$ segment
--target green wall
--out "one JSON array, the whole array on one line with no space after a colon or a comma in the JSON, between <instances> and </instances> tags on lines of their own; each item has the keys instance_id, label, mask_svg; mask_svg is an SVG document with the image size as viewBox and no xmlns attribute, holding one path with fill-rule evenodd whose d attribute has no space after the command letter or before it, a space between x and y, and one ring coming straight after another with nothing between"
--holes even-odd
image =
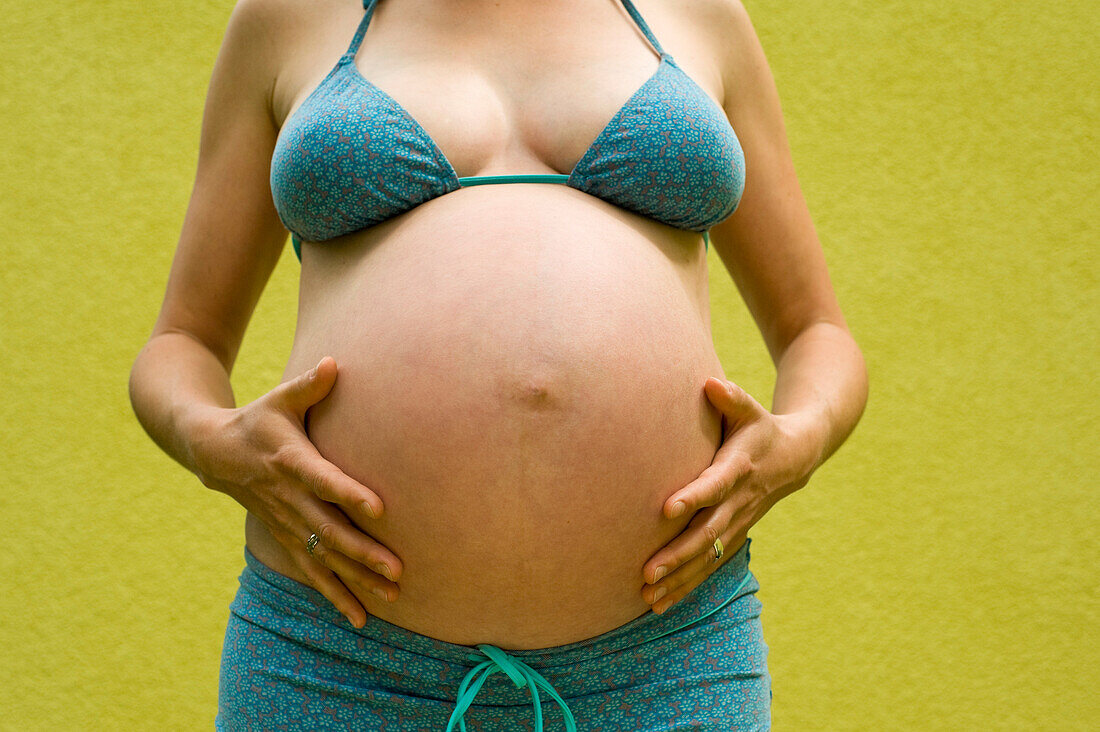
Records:
<instances>
[{"instance_id":1,"label":"green wall","mask_svg":"<svg viewBox=\"0 0 1100 732\"><path fill-rule=\"evenodd\" d=\"M778 730L1093 729L1100 722L1097 515L1097 261L1098 143L1096 9L1093 3L853 0L824 3L747 1L779 85L795 161L846 315L870 366L871 398L860 428L807 488L778 504L752 532ZM215 715L220 645L243 557L243 508L206 488L157 449L134 419L127 398L127 373L156 316L193 179L203 98L231 1L0 2L5 27L0 45L0 220L4 221L0 347L4 551L0 553L0 727L7 729L209 729ZM233 381L240 404L277 384L294 331L297 264L288 245L246 338ZM710 253L714 336L728 374L767 404L774 375L760 339L719 259Z\"/></svg>"}]
</instances>

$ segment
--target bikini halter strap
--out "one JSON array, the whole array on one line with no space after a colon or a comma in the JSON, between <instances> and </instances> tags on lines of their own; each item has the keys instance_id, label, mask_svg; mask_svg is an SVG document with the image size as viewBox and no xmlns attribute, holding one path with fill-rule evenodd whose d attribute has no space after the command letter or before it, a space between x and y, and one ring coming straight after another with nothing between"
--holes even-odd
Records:
<instances>
[{"instance_id":1,"label":"bikini halter strap","mask_svg":"<svg viewBox=\"0 0 1100 732\"><path fill-rule=\"evenodd\" d=\"M662 57L667 55L646 22L630 0L621 0L622 4L636 24L654 48Z\"/></svg>"},{"instance_id":2,"label":"bikini halter strap","mask_svg":"<svg viewBox=\"0 0 1100 732\"><path fill-rule=\"evenodd\" d=\"M368 27L378 0L363 0L364 15L360 22L356 32L344 57L352 57L356 54ZM631 0L621 0L622 4L635 23L653 47L662 57L667 55L646 22L636 8Z\"/></svg>"},{"instance_id":3,"label":"bikini halter strap","mask_svg":"<svg viewBox=\"0 0 1100 732\"><path fill-rule=\"evenodd\" d=\"M345 59L355 56L367 30L378 0L363 0L363 5L365 10L364 15L359 24L356 32L344 56Z\"/></svg>"}]
</instances>

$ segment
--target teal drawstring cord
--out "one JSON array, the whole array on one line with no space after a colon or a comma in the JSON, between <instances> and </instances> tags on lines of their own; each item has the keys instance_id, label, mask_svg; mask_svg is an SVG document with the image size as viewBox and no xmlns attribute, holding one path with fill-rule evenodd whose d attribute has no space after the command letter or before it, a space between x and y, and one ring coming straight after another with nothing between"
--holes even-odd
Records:
<instances>
[{"instance_id":1,"label":"teal drawstring cord","mask_svg":"<svg viewBox=\"0 0 1100 732\"><path fill-rule=\"evenodd\" d=\"M549 682L535 670L520 660L510 657L505 651L491 644L480 644L476 647L485 655L468 654L468 658L476 661L488 657L468 672L459 688L458 702L445 731L451 732L457 720L461 732L465 732L464 715L487 678L494 673L503 672L514 682L517 688L529 687L532 697L537 732L543 732L541 704L538 690L540 686L558 702L564 712L568 732L577 732L575 720L566 703ZM650 642L676 632L705 618L721 609L734 600L752 576L748 571L745 577L727 600L698 618L689 621L646 642ZM479 672L484 672L475 680L471 681Z\"/></svg>"},{"instance_id":2,"label":"teal drawstring cord","mask_svg":"<svg viewBox=\"0 0 1100 732\"><path fill-rule=\"evenodd\" d=\"M511 657L504 651L490 644L479 644L477 647L490 659L479 664L468 673L460 686L458 703L449 721L446 731L451 732L457 719L460 731L465 732L464 714L472 703L474 698L488 677L499 671L503 671L515 684L518 688L529 687L532 696L537 732L543 731L541 704L538 691L540 685L557 701L564 711L567 730L571 732L577 732L575 720L566 703L547 680L531 667L519 660ZM471 679L480 671L484 672L471 686ZM480 660L482 656L469 653L470 660Z\"/></svg>"}]
</instances>

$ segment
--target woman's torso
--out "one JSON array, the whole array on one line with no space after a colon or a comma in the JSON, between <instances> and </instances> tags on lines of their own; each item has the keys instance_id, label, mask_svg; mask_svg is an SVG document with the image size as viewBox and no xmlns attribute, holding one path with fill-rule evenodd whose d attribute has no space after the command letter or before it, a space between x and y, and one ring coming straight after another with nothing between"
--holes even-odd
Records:
<instances>
[{"instance_id":1,"label":"woman's torso","mask_svg":"<svg viewBox=\"0 0 1100 732\"><path fill-rule=\"evenodd\" d=\"M517 185L467 187L430 201L372 228L303 247L298 324L284 378L292 378L330 354L340 372L332 393L310 411L309 435L324 457L381 495L386 514L365 529L403 560L400 597L392 603L364 597L367 611L389 622L454 643L536 648L573 642L617 627L649 609L640 596L643 562L683 529L690 517L669 521L660 512L664 500L708 466L720 441L720 419L701 391L706 376L725 376L710 337L705 256L701 236L645 218L564 185ZM462 176L527 173L567 173L619 106L653 73L659 60L616 0L558 5L477 3L452 10L425 0L383 0L355 60L362 75L397 99L428 132ZM288 118L343 53L362 12L354 2L325 4L327 16L305 26L300 36L311 51L289 48L272 98L280 121ZM702 54L690 54L691 28L647 2L637 6L665 47L706 92L720 102L721 82ZM257 558L283 573L308 583L260 521L249 515L246 542Z\"/></svg>"}]
</instances>

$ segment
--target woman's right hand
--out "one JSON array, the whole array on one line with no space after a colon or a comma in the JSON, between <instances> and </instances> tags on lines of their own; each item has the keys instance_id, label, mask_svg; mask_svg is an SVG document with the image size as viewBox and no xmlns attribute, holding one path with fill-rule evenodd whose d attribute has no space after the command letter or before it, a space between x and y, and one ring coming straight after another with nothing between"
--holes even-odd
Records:
<instances>
[{"instance_id":1,"label":"woman's right hand","mask_svg":"<svg viewBox=\"0 0 1100 732\"><path fill-rule=\"evenodd\" d=\"M285 382L249 404L235 409L218 408L207 415L191 446L198 477L205 486L230 496L263 522L316 589L336 606L356 628L365 625L367 611L359 593L370 592L389 601L396 600L399 586L382 575L398 578L402 562L387 548L359 530L349 517L363 527L382 515L383 505L379 496L324 459L307 436L305 424L306 411L329 393L337 376L336 360L326 356L314 369ZM320 539L310 556L306 542L314 532Z\"/></svg>"}]
</instances>

